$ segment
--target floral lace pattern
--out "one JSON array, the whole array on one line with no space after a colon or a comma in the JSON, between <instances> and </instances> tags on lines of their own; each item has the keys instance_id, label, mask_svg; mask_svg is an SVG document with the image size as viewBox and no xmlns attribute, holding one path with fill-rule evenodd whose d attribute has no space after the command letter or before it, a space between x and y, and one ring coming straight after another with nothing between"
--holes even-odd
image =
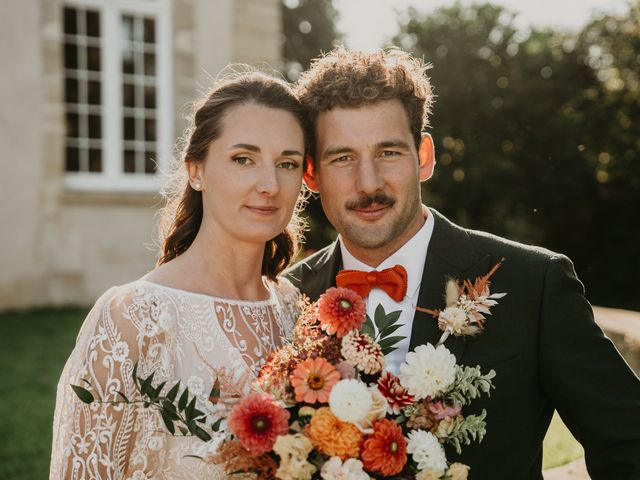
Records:
<instances>
[{"instance_id":1,"label":"floral lace pattern","mask_svg":"<svg viewBox=\"0 0 640 480\"><path fill-rule=\"evenodd\" d=\"M230 396L247 394L251 382L271 351L282 344L293 328L298 311L300 293L285 279L268 283L271 299L255 302L222 299L161 286L142 279L131 284L110 289L100 298L83 323L74 349L61 375L57 391L50 479L110 479L117 480L226 478L221 469L190 456L205 457L216 451L222 436L211 432L213 439L206 443L194 438L169 435L157 411L130 405L82 404L68 385L81 383L86 378L104 400L118 400L118 390L130 398L137 396L131 376L136 361L140 377L154 373L154 383L167 382L166 390L179 381L197 396L197 407L211 417L209 425L229 408ZM207 398L216 379L222 387L222 401L213 406Z\"/></svg>"}]
</instances>

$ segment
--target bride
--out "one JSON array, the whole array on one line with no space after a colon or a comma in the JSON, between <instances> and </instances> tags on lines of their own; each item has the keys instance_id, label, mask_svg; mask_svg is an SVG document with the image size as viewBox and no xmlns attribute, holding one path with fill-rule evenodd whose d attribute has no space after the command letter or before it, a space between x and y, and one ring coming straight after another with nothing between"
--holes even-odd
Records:
<instances>
[{"instance_id":1,"label":"bride","mask_svg":"<svg viewBox=\"0 0 640 480\"><path fill-rule=\"evenodd\" d=\"M209 429L213 439L207 443L190 436L169 435L157 410L133 405L80 402L69 385L88 380L103 401L121 400L116 391L134 399L137 394L131 375L137 361L138 376L145 378L154 372L154 385L166 381L166 390L179 381L197 396L197 407L213 419L225 413L224 402L214 405L207 400L216 380L222 387L222 395L243 395L270 352L281 345L294 326L299 296L297 289L277 275L287 266L297 247L297 202L300 194L305 147L306 115L286 82L253 71L218 83L196 110L183 153L182 183L169 198L163 213L164 237L157 268L133 283L111 288L98 300L84 322L58 384L50 479L225 479L222 470L193 457L214 453L221 439Z\"/></svg>"}]
</instances>

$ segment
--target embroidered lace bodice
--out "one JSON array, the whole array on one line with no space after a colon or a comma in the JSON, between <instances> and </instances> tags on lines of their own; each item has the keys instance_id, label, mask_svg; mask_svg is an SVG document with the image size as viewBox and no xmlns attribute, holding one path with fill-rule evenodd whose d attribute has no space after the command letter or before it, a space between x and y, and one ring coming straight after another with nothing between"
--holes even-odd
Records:
<instances>
[{"instance_id":1,"label":"embroidered lace bodice","mask_svg":"<svg viewBox=\"0 0 640 480\"><path fill-rule=\"evenodd\" d=\"M271 351L282 344L293 328L298 311L299 293L286 279L267 283L271 298L263 301L243 301L223 299L162 286L143 279L127 285L110 289L97 302L83 323L74 349L65 366L58 385L54 422L50 480L71 479L133 480L156 479L226 479L220 468L193 457L205 457L215 452L224 434L207 431L214 437L207 443L196 438L169 434L157 410L134 405L83 404L75 395L69 384L86 385L82 379L88 380L103 400L122 400L116 392L123 392L130 400L138 395L131 376L134 366L138 361L138 376L145 378L154 371L154 386L166 381L165 391L179 381L197 396L197 408L208 415L207 426L228 412L230 401L220 401L215 405L207 400L214 383L219 380L222 399L246 394L253 379Z\"/></svg>"}]
</instances>

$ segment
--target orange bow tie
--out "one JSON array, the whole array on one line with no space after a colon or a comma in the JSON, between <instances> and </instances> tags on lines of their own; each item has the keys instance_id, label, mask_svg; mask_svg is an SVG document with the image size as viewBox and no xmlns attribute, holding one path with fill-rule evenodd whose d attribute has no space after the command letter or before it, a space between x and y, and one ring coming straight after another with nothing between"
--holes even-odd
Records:
<instances>
[{"instance_id":1,"label":"orange bow tie","mask_svg":"<svg viewBox=\"0 0 640 480\"><path fill-rule=\"evenodd\" d=\"M368 295L372 288L377 287L382 289L393 299L397 302L400 302L406 294L407 286L407 273L404 267L397 265L394 267L380 271L372 271L368 272L356 270L343 270L339 272L336 278L336 286L343 288L348 288L354 291L364 298Z\"/></svg>"}]
</instances>

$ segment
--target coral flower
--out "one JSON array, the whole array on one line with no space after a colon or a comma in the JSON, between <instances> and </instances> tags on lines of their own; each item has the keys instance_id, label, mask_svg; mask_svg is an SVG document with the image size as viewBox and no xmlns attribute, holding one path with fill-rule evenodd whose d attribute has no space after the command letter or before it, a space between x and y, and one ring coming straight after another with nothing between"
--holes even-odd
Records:
<instances>
[{"instance_id":1,"label":"coral flower","mask_svg":"<svg viewBox=\"0 0 640 480\"><path fill-rule=\"evenodd\" d=\"M227 419L229 428L245 448L255 456L270 451L273 447L277 437L288 433L289 429L288 421L290 416L289 412L280 406L270 397L261 395L255 392L250 394L238 403L232 410Z\"/></svg>"},{"instance_id":2,"label":"coral flower","mask_svg":"<svg viewBox=\"0 0 640 480\"><path fill-rule=\"evenodd\" d=\"M346 288L329 288L324 294L320 296L318 303L319 306L318 311L322 329L331 335L335 334L339 339L352 330L359 330L365 320L366 308L363 299L358 294L351 290Z\"/></svg>"},{"instance_id":3,"label":"coral flower","mask_svg":"<svg viewBox=\"0 0 640 480\"><path fill-rule=\"evenodd\" d=\"M364 440L362 448L361 459L366 470L375 473L379 473L385 476L390 476L400 473L403 469L407 461L406 441L402 433L401 427L394 422L388 419L380 419L373 423L374 433L370 435Z\"/></svg>"},{"instance_id":4,"label":"coral flower","mask_svg":"<svg viewBox=\"0 0 640 480\"><path fill-rule=\"evenodd\" d=\"M357 458L358 456L362 439L362 434L358 428L353 424L341 421L332 413L329 407L322 407L315 412L307 428L306 432L314 445L319 451L330 456L336 456L344 460L348 458Z\"/></svg>"},{"instance_id":5,"label":"coral flower","mask_svg":"<svg viewBox=\"0 0 640 480\"><path fill-rule=\"evenodd\" d=\"M307 359L297 365L291 376L291 383L295 391L295 395L296 401L300 402L313 403L317 402L324 403L328 402L329 395L333 386L340 378L340 373L328 362L324 358L319 357Z\"/></svg>"}]
</instances>

